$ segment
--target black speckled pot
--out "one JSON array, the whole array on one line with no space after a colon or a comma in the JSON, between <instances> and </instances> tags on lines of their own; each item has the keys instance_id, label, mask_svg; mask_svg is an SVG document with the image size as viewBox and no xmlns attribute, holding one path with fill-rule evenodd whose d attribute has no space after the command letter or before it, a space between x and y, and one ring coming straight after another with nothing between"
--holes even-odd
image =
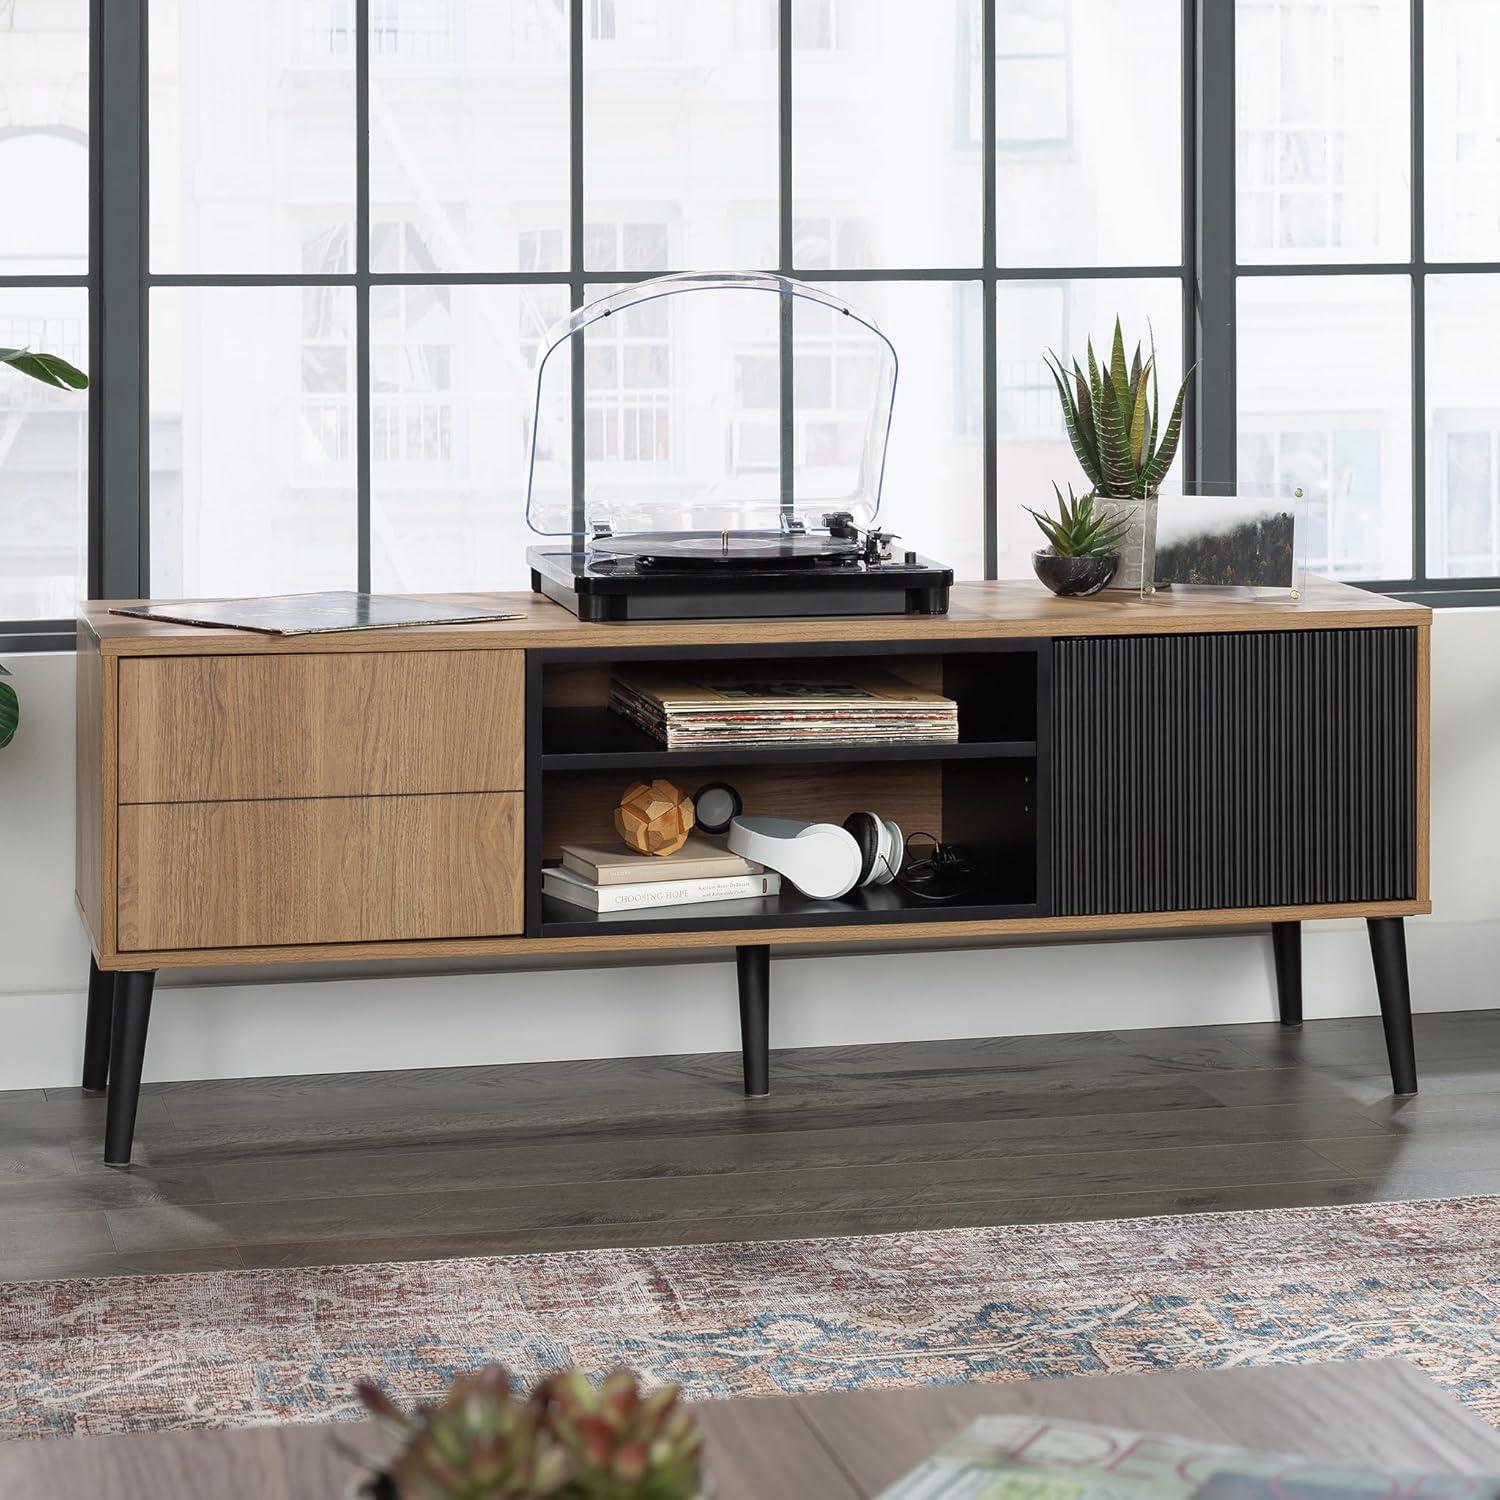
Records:
<instances>
[{"instance_id":1,"label":"black speckled pot","mask_svg":"<svg viewBox=\"0 0 1500 1500\"><path fill-rule=\"evenodd\" d=\"M1033 564L1037 577L1057 596L1080 597L1094 594L1106 586L1114 576L1119 564L1119 553L1113 553L1106 556L1058 556L1049 549L1033 552Z\"/></svg>"}]
</instances>

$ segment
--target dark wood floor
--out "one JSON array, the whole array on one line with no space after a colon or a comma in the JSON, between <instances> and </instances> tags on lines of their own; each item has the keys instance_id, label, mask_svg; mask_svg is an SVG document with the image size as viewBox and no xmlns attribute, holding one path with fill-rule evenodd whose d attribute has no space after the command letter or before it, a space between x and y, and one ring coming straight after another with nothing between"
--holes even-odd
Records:
<instances>
[{"instance_id":1,"label":"dark wood floor","mask_svg":"<svg viewBox=\"0 0 1500 1500\"><path fill-rule=\"evenodd\" d=\"M1294 1033L1270 1024L786 1051L773 1055L773 1096L749 1101L740 1092L737 1054L154 1085L143 1094L134 1168L108 1169L101 1163L102 1101L67 1089L0 1094L0 1279L437 1257L563 1248L767 1238L1500 1192L1500 1010L1418 1017L1422 1095L1392 1100L1378 1020L1317 1021Z\"/></svg>"}]
</instances>

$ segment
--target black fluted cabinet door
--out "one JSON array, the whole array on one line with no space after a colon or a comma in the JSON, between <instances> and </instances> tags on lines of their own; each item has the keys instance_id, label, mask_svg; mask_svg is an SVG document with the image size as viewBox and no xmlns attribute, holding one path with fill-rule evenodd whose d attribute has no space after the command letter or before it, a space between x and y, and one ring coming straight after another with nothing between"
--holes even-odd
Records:
<instances>
[{"instance_id":1,"label":"black fluted cabinet door","mask_svg":"<svg viewBox=\"0 0 1500 1500\"><path fill-rule=\"evenodd\" d=\"M1053 645L1051 862L1054 912L1075 915L1398 900L1415 896L1416 724L1416 643L1413 629L1381 628L1057 640Z\"/></svg>"}]
</instances>

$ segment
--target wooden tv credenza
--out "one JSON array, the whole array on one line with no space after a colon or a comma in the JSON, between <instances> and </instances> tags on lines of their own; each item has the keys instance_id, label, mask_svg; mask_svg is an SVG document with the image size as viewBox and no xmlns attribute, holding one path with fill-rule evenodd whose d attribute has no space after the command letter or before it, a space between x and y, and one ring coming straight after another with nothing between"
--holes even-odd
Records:
<instances>
[{"instance_id":1,"label":"wooden tv credenza","mask_svg":"<svg viewBox=\"0 0 1500 1500\"><path fill-rule=\"evenodd\" d=\"M516 622L280 638L144 622L86 605L78 629L77 899L93 946L82 1084L109 1093L104 1161L129 1162L155 971L174 967L735 948L747 1092L768 1091L769 954L774 945L1083 934L1271 924L1282 1022L1301 1022L1300 921L1366 917L1395 1091L1416 1090L1402 918L1428 911L1428 609L1317 581L1298 600L1244 601L1199 594L1063 601L1028 583L959 584L947 616L587 624L534 595L498 596ZM563 842L612 839L611 811L626 784L654 772L689 788L717 779L737 785L749 810L836 821L866 808L969 848L986 877L962 903L936 906L889 886L822 903L798 896L600 915L542 897L541 869ZM669 753L605 707L611 662L659 660L826 672L861 657L958 699L961 737L955 746L805 746Z\"/></svg>"}]
</instances>

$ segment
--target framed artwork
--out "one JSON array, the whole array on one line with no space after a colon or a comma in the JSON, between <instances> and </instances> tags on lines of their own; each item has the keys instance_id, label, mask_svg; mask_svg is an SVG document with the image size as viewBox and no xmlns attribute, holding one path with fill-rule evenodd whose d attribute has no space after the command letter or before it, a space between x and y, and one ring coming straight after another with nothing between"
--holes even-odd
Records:
<instances>
[{"instance_id":1,"label":"framed artwork","mask_svg":"<svg viewBox=\"0 0 1500 1500\"><path fill-rule=\"evenodd\" d=\"M1295 593L1300 590L1301 571L1298 544L1300 492L1273 496L1231 495L1162 495L1157 502L1154 574L1154 586L1234 588Z\"/></svg>"}]
</instances>

